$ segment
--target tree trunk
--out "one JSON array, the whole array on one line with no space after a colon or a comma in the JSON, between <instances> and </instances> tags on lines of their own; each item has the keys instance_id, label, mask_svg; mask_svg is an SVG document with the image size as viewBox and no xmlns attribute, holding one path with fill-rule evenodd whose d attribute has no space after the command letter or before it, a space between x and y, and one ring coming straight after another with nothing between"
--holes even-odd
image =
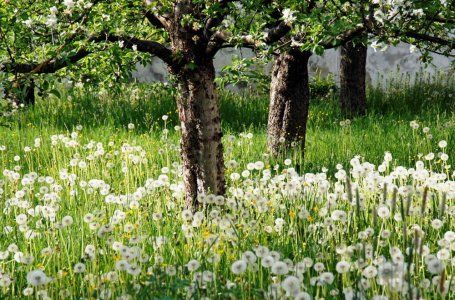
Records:
<instances>
[{"instance_id":1,"label":"tree trunk","mask_svg":"<svg viewBox=\"0 0 455 300\"><path fill-rule=\"evenodd\" d=\"M308 63L311 53L294 50L279 55L275 61L272 71L272 75L268 124L268 146L272 154L276 155L293 145L304 148L310 96L309 86Z\"/></svg>"},{"instance_id":2,"label":"tree trunk","mask_svg":"<svg viewBox=\"0 0 455 300\"><path fill-rule=\"evenodd\" d=\"M348 117L361 116L366 114L366 70L367 48L366 46L360 43L354 44L353 42L349 42L341 47L340 83L340 103L342 112Z\"/></svg>"},{"instance_id":3,"label":"tree trunk","mask_svg":"<svg viewBox=\"0 0 455 300\"><path fill-rule=\"evenodd\" d=\"M221 125L219 106L219 101L214 81L215 77L215 72L212 58L200 63L194 68L181 70L177 75L179 95L177 103L182 132L181 141L181 152L183 163L183 172L187 205L194 208L198 206L198 197L208 194L223 195L225 191L225 183Z\"/></svg>"},{"instance_id":4,"label":"tree trunk","mask_svg":"<svg viewBox=\"0 0 455 300\"><path fill-rule=\"evenodd\" d=\"M225 181L221 123L218 96L215 83L215 70L213 62L213 55L209 55L207 50L209 42L204 31L182 22L182 18L187 15L197 14L194 10L193 1L176 1L172 18L168 19L165 25L167 29L171 43L172 58L168 64L170 73L175 76L178 90L177 105L181 127L181 153L183 164L183 177L185 188L185 194L187 206L196 209L200 198L208 194L225 195Z\"/></svg>"}]
</instances>

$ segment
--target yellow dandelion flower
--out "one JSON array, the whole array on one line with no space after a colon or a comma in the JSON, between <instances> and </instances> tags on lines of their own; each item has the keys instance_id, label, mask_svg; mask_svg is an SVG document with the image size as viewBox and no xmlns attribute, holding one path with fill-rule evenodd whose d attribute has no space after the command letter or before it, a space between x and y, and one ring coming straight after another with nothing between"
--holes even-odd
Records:
<instances>
[{"instance_id":1,"label":"yellow dandelion flower","mask_svg":"<svg viewBox=\"0 0 455 300\"><path fill-rule=\"evenodd\" d=\"M289 213L291 219L294 219L296 215L296 213L295 212L291 210Z\"/></svg>"}]
</instances>

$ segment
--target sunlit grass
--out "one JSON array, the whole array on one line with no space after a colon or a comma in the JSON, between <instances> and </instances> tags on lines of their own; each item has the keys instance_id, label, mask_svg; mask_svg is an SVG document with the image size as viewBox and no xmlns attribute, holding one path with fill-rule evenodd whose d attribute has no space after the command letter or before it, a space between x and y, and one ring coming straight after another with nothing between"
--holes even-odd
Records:
<instances>
[{"instance_id":1,"label":"sunlit grass","mask_svg":"<svg viewBox=\"0 0 455 300\"><path fill-rule=\"evenodd\" d=\"M206 197L197 213L185 210L181 180L176 112L172 92L141 87L126 87L122 95L97 94L92 91L62 91L62 99L45 99L8 120L7 126L0 129L0 289L0 298L105 299L181 298L246 299L260 298L333 299L359 297L381 299L429 298L451 299L454 295L455 280L453 276L455 243L453 161L454 112L453 85L425 82L402 90L392 89L387 92L370 88L369 115L346 122L339 113L333 93L312 102L304 162L300 151L291 151L278 158L271 158L266 150L267 97L224 94L221 98L228 191L225 198Z\"/></svg>"}]
</instances>

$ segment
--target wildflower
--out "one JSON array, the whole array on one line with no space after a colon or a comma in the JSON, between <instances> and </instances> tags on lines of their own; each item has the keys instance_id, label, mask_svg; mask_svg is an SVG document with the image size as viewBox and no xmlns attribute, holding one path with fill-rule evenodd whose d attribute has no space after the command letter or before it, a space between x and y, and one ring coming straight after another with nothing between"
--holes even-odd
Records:
<instances>
[{"instance_id":1,"label":"wildflower","mask_svg":"<svg viewBox=\"0 0 455 300\"><path fill-rule=\"evenodd\" d=\"M432 160L433 160L435 155L433 154L435 153L427 153L429 154L425 155L425 160L431 161Z\"/></svg>"},{"instance_id":2,"label":"wildflower","mask_svg":"<svg viewBox=\"0 0 455 300\"><path fill-rule=\"evenodd\" d=\"M450 253L451 252L447 249L443 249L439 250L437 254L437 258L442 261L449 260L451 256Z\"/></svg>"},{"instance_id":3,"label":"wildflower","mask_svg":"<svg viewBox=\"0 0 455 300\"><path fill-rule=\"evenodd\" d=\"M334 275L330 272L325 272L320 274L319 278L322 283L328 284L332 284L334 280Z\"/></svg>"},{"instance_id":4,"label":"wildflower","mask_svg":"<svg viewBox=\"0 0 455 300\"><path fill-rule=\"evenodd\" d=\"M439 147L443 149L443 148L447 147L447 142L445 140L441 140L438 144Z\"/></svg>"},{"instance_id":5,"label":"wildflower","mask_svg":"<svg viewBox=\"0 0 455 300\"><path fill-rule=\"evenodd\" d=\"M234 282L227 280L226 285L226 289L231 290L229 289L233 289L236 285Z\"/></svg>"},{"instance_id":6,"label":"wildflower","mask_svg":"<svg viewBox=\"0 0 455 300\"><path fill-rule=\"evenodd\" d=\"M0 251L0 260L6 260L9 256L9 251L7 250L5 251Z\"/></svg>"},{"instance_id":7,"label":"wildflower","mask_svg":"<svg viewBox=\"0 0 455 300\"><path fill-rule=\"evenodd\" d=\"M256 256L261 258L267 256L268 256L269 252L269 249L267 247L263 246L259 246L254 249Z\"/></svg>"},{"instance_id":8,"label":"wildflower","mask_svg":"<svg viewBox=\"0 0 455 300\"><path fill-rule=\"evenodd\" d=\"M411 121L410 124L411 128L415 130L419 128L419 125L417 121L415 120Z\"/></svg>"},{"instance_id":9,"label":"wildflower","mask_svg":"<svg viewBox=\"0 0 455 300\"><path fill-rule=\"evenodd\" d=\"M255 162L255 169L258 170L262 170L264 167L264 163L262 161L259 161Z\"/></svg>"},{"instance_id":10,"label":"wildflower","mask_svg":"<svg viewBox=\"0 0 455 300\"><path fill-rule=\"evenodd\" d=\"M445 268L445 266L443 262L436 258L435 258L428 260L427 265L428 271L433 274L440 274Z\"/></svg>"},{"instance_id":11,"label":"wildflower","mask_svg":"<svg viewBox=\"0 0 455 300\"><path fill-rule=\"evenodd\" d=\"M244 273L246 269L247 265L247 263L243 260L237 260L239 261L235 261L231 266L231 270L234 274L239 275Z\"/></svg>"},{"instance_id":12,"label":"wildflower","mask_svg":"<svg viewBox=\"0 0 455 300\"><path fill-rule=\"evenodd\" d=\"M26 277L27 281L28 284L34 286L38 286L47 284L50 280L43 271L39 270L33 270L28 273Z\"/></svg>"},{"instance_id":13,"label":"wildflower","mask_svg":"<svg viewBox=\"0 0 455 300\"><path fill-rule=\"evenodd\" d=\"M242 260L243 260L249 263L255 263L257 259L255 254L251 251L247 251L242 254Z\"/></svg>"},{"instance_id":14,"label":"wildflower","mask_svg":"<svg viewBox=\"0 0 455 300\"><path fill-rule=\"evenodd\" d=\"M200 266L200 263L196 260L191 260L187 263L187 267L190 272L196 271Z\"/></svg>"},{"instance_id":15,"label":"wildflower","mask_svg":"<svg viewBox=\"0 0 455 300\"><path fill-rule=\"evenodd\" d=\"M9 286L12 282L11 278L8 275L4 274L0 276L0 287L1 287L5 288Z\"/></svg>"},{"instance_id":16,"label":"wildflower","mask_svg":"<svg viewBox=\"0 0 455 300\"><path fill-rule=\"evenodd\" d=\"M336 268L337 272L341 274L346 273L349 271L350 267L350 263L346 261L341 261L337 263Z\"/></svg>"},{"instance_id":17,"label":"wildflower","mask_svg":"<svg viewBox=\"0 0 455 300\"><path fill-rule=\"evenodd\" d=\"M378 272L379 276L382 280L388 280L392 278L394 274L394 270L392 264L388 262L385 263L379 266Z\"/></svg>"},{"instance_id":18,"label":"wildflower","mask_svg":"<svg viewBox=\"0 0 455 300\"><path fill-rule=\"evenodd\" d=\"M300 289L300 283L301 283L300 279L294 276L289 276L285 278L281 284L282 288L286 291L287 295L295 295L299 293Z\"/></svg>"},{"instance_id":19,"label":"wildflower","mask_svg":"<svg viewBox=\"0 0 455 300\"><path fill-rule=\"evenodd\" d=\"M176 266L167 266L165 271L168 276L175 276L177 272L176 268L174 267Z\"/></svg>"},{"instance_id":20,"label":"wildflower","mask_svg":"<svg viewBox=\"0 0 455 300\"><path fill-rule=\"evenodd\" d=\"M116 262L115 268L120 271L125 271L129 267L129 263L125 260L120 260Z\"/></svg>"},{"instance_id":21,"label":"wildflower","mask_svg":"<svg viewBox=\"0 0 455 300\"><path fill-rule=\"evenodd\" d=\"M46 26L50 27L51 28L55 27L56 26L58 21L56 16L55 14L51 14L46 17L46 23L45 21Z\"/></svg>"},{"instance_id":22,"label":"wildflower","mask_svg":"<svg viewBox=\"0 0 455 300\"><path fill-rule=\"evenodd\" d=\"M16 216L16 223L19 225L23 225L27 223L27 216L24 214L20 214Z\"/></svg>"},{"instance_id":23,"label":"wildflower","mask_svg":"<svg viewBox=\"0 0 455 300\"><path fill-rule=\"evenodd\" d=\"M455 241L455 232L451 231L447 231L444 235L444 239L450 243L454 241Z\"/></svg>"},{"instance_id":24,"label":"wildflower","mask_svg":"<svg viewBox=\"0 0 455 300\"><path fill-rule=\"evenodd\" d=\"M287 264L283 262L279 261L275 262L274 262L271 268L271 272L274 274L279 275L283 275L287 274L289 269L288 268Z\"/></svg>"},{"instance_id":25,"label":"wildflower","mask_svg":"<svg viewBox=\"0 0 455 300\"><path fill-rule=\"evenodd\" d=\"M29 287L28 287L26 288L22 291L22 293L23 295L27 297L27 296L31 296L32 295L34 291L33 288Z\"/></svg>"},{"instance_id":26,"label":"wildflower","mask_svg":"<svg viewBox=\"0 0 455 300\"><path fill-rule=\"evenodd\" d=\"M306 292L299 292L299 293L295 295L294 300L312 300L312 299L311 295Z\"/></svg>"},{"instance_id":27,"label":"wildflower","mask_svg":"<svg viewBox=\"0 0 455 300\"><path fill-rule=\"evenodd\" d=\"M441 228L442 228L443 224L443 222L442 221L438 219L434 219L433 221L432 219L431 225L433 229L438 230Z\"/></svg>"},{"instance_id":28,"label":"wildflower","mask_svg":"<svg viewBox=\"0 0 455 300\"><path fill-rule=\"evenodd\" d=\"M132 264L130 265L128 265L126 270L128 274L133 275L131 276L136 276L140 275L141 271L141 269L138 265Z\"/></svg>"},{"instance_id":29,"label":"wildflower","mask_svg":"<svg viewBox=\"0 0 455 300\"><path fill-rule=\"evenodd\" d=\"M319 262L315 264L314 265L313 267L316 272L322 272L325 268L324 264L320 262Z\"/></svg>"},{"instance_id":30,"label":"wildflower","mask_svg":"<svg viewBox=\"0 0 455 300\"><path fill-rule=\"evenodd\" d=\"M372 266L368 266L362 271L362 275L366 278L369 279L373 278L377 275L377 271L376 267Z\"/></svg>"},{"instance_id":31,"label":"wildflower","mask_svg":"<svg viewBox=\"0 0 455 300\"><path fill-rule=\"evenodd\" d=\"M261 263L262 266L268 268L272 266L275 260L274 259L272 256L268 255L268 256L262 258Z\"/></svg>"},{"instance_id":32,"label":"wildflower","mask_svg":"<svg viewBox=\"0 0 455 300\"><path fill-rule=\"evenodd\" d=\"M64 218L63 216L62 223L63 227L67 227L72 225L73 223L73 218L70 216L65 216Z\"/></svg>"},{"instance_id":33,"label":"wildflower","mask_svg":"<svg viewBox=\"0 0 455 300\"><path fill-rule=\"evenodd\" d=\"M76 263L73 269L74 273L81 273L85 272L86 268L85 264L81 263L77 263L77 265Z\"/></svg>"},{"instance_id":34,"label":"wildflower","mask_svg":"<svg viewBox=\"0 0 455 300\"><path fill-rule=\"evenodd\" d=\"M207 270L202 272L202 280L205 282L213 282L215 280L215 276L213 272Z\"/></svg>"},{"instance_id":35,"label":"wildflower","mask_svg":"<svg viewBox=\"0 0 455 300\"><path fill-rule=\"evenodd\" d=\"M388 207L383 205L381 206L377 209L377 213L380 218L385 219L390 217L390 211Z\"/></svg>"}]
</instances>

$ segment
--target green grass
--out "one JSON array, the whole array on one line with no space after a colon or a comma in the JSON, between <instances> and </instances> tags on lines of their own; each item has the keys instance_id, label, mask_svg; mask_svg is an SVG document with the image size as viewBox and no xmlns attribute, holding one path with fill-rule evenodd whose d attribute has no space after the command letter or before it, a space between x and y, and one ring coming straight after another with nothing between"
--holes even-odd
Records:
<instances>
[{"instance_id":1,"label":"green grass","mask_svg":"<svg viewBox=\"0 0 455 300\"><path fill-rule=\"evenodd\" d=\"M312 100L304 162L300 151L291 151L278 158L267 156L266 145L267 97L263 95L238 95L222 92L221 103L228 184L228 192L223 203L213 204L208 196L198 215L189 221L182 218L185 206L182 196L178 136L173 127L178 124L172 91L161 87L126 86L121 94L97 93L92 90L61 90L62 98L40 99L37 104L5 120L5 126L0 128L0 146L7 146L0 155L0 299L43 299L46 295L53 299L163 299L184 298L243 299L284 298L288 281L297 280L299 289L318 299L337 299L354 289L362 292L367 299L382 295L392 299L410 298L407 292L413 290L425 299L451 299L455 294L453 243L454 211L453 165L455 126L455 79L419 77L412 85L407 78L387 83L386 88L369 88L368 116L351 120L350 126L340 126L341 117L334 93ZM230 267L247 251L258 251L258 245L280 253L280 261L295 266L299 262L307 262L302 271L290 271L285 275L275 274L278 263L272 268L262 266L264 259L259 258L241 274L235 274ZM32 270L42 270L50 280L34 287L37 278L26 279ZM383 164L385 151L390 151L394 157L380 173L365 161L378 165ZM335 167L339 162L352 176L348 182ZM339 274L336 266L341 261L351 265L347 273ZM364 279L368 265L379 273L371 279ZM324 272L309 264L309 259L324 264ZM196 271L188 267L189 260L197 260L200 266ZM272 174L270 179L260 165L248 164L261 161ZM78 263L84 263L85 271L79 274L73 268ZM72 216L72 224L61 227L65 216ZM431 161L422 157L431 152L436 156ZM122 270L119 261L127 261L128 270ZM416 119L420 127L414 130L409 126ZM411 288L404 284L397 290L396 283L410 282ZM33 288L31 296L25 296L27 286ZM447 147L438 147L439 140L447 141ZM421 129L428 126L433 139ZM413 265L411 274L402 262ZM440 153L448 154L448 160L440 160ZM165 122L160 118L165 114L171 117ZM341 221L332 216L344 213ZM236 173L245 177L235 181ZM442 257L436 261L429 253ZM286 165L285 158L291 158L290 166ZM132 266L140 267L138 275ZM130 122L136 128L127 129ZM392 275L387 272L392 265Z\"/></svg>"},{"instance_id":2,"label":"green grass","mask_svg":"<svg viewBox=\"0 0 455 300\"><path fill-rule=\"evenodd\" d=\"M374 163L381 162L385 151L391 151L399 164L411 165L420 155L436 150L435 141L446 140L451 144L455 131L455 79L439 75L434 77L421 75L412 81L406 77L392 80L386 83L386 87L371 87L368 92L368 116L351 120L351 125L347 128L340 127L340 122L344 119L338 107L336 93L328 93L325 97L313 99L311 104L304 164L304 171L318 171L322 167L334 168L337 163L345 163L355 155L360 155ZM113 133L137 137L144 143L155 143L156 137L165 125L161 118L165 114L169 116L166 126L170 129L170 138L175 140L179 138L172 129L178 122L173 92L168 88L158 85L153 87L140 85L125 88L123 93L119 95L72 90L63 92L61 100L54 97L41 100L34 106L13 118L11 130L4 128L0 132L0 137L5 138L11 135L20 137L15 141L19 148L31 142L36 136L71 131L79 124L89 130L89 139L92 132L96 132L93 137L107 140ZM222 91L221 98L222 125L225 135L237 135L243 132L250 132L255 135L244 162L262 159L266 145L266 130L268 107L268 95L241 95ZM416 130L410 130L409 122L416 119L421 126ZM433 140L429 140L422 131L422 127L429 127ZM301 152L295 152L284 155L299 159L300 165ZM136 125L133 133L128 133L127 126L130 122ZM455 147L448 148L450 159L455 155Z\"/></svg>"}]
</instances>

